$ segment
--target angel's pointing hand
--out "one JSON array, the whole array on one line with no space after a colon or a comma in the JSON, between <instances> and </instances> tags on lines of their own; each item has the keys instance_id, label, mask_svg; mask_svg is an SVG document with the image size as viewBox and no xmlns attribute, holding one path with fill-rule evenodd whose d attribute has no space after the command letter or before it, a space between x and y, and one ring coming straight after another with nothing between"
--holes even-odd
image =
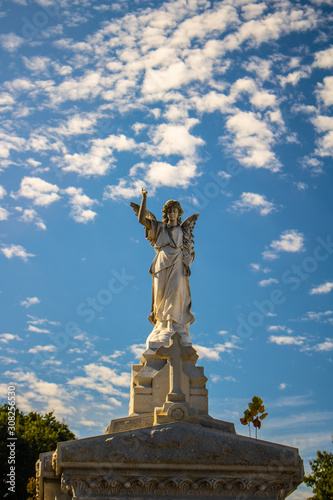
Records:
<instances>
[{"instance_id":1,"label":"angel's pointing hand","mask_svg":"<svg viewBox=\"0 0 333 500\"><path fill-rule=\"evenodd\" d=\"M142 195L143 197L147 197L148 193L148 191L143 188L142 189Z\"/></svg>"}]
</instances>

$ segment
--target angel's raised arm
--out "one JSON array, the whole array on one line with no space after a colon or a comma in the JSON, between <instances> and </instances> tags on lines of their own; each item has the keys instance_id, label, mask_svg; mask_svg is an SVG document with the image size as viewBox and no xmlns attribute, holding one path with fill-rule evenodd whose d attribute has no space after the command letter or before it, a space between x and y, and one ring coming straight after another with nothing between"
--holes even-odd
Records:
<instances>
[{"instance_id":1,"label":"angel's raised arm","mask_svg":"<svg viewBox=\"0 0 333 500\"><path fill-rule=\"evenodd\" d=\"M156 217L150 212L146 209L146 204L147 196L148 192L146 190L142 189L142 197L141 204L140 206L135 203L131 202L130 204L133 209L138 217L139 222L143 225L148 229L150 229L151 225L151 219L157 220L156 219Z\"/></svg>"}]
</instances>

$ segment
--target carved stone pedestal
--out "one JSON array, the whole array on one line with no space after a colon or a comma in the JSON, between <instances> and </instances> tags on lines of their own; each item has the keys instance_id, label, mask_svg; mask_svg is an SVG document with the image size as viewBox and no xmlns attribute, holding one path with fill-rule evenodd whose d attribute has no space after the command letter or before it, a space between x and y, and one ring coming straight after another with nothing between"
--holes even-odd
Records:
<instances>
[{"instance_id":1,"label":"carved stone pedestal","mask_svg":"<svg viewBox=\"0 0 333 500\"><path fill-rule=\"evenodd\" d=\"M39 496L44 500L66 500L72 498L79 500L112 500L131 499L135 500L172 499L182 500L199 498L232 499L254 499L263 498L271 500L283 499L294 490L303 481L303 466L297 449L272 443L236 435L232 425L203 416L199 424L177 422L115 433L74 441L59 443L51 465L52 454L43 454L41 461L49 461L40 478L40 491L50 491L50 481L54 487L55 495Z\"/></svg>"},{"instance_id":2,"label":"carved stone pedestal","mask_svg":"<svg viewBox=\"0 0 333 500\"><path fill-rule=\"evenodd\" d=\"M130 410L130 416L112 421L102 436L59 443L55 452L41 454L37 467L40 500L125 500L161 500L210 499L229 500L256 499L281 500L294 491L303 480L303 464L297 449L237 435L233 424L213 419L208 414L208 398L203 369L195 366L198 357L194 348L182 344L180 335L176 333L171 337L169 346L152 346L143 354L140 365L133 365Z\"/></svg>"}]
</instances>

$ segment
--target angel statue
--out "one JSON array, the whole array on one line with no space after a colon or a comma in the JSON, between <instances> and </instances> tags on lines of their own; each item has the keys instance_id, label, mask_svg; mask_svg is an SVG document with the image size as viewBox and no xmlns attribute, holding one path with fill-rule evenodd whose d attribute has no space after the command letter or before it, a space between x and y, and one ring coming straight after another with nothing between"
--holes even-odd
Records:
<instances>
[{"instance_id":1,"label":"angel statue","mask_svg":"<svg viewBox=\"0 0 333 500\"><path fill-rule=\"evenodd\" d=\"M155 249L156 254L149 271L153 279L151 314L148 318L154 327L147 340L147 349L150 342L169 345L169 338L176 330L182 337L183 345L191 345L190 338L189 325L194 322L194 317L191 312L191 297L189 279L191 272L190 268L195 256L193 248L193 229L199 214L194 214L181 223L181 216L184 212L179 202L175 200L170 200L166 202L162 210L163 214L162 222L156 220L155 216L146 209L146 203L148 191L142 189L142 200L140 206L131 202L132 207L138 217L139 222L145 227L147 238Z\"/></svg>"}]
</instances>

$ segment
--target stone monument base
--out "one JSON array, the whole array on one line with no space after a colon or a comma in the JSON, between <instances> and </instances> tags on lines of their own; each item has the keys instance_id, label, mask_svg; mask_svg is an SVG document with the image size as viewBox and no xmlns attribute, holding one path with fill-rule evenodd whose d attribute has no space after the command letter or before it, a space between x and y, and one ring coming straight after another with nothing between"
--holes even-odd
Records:
<instances>
[{"instance_id":1,"label":"stone monument base","mask_svg":"<svg viewBox=\"0 0 333 500\"><path fill-rule=\"evenodd\" d=\"M179 500L192 499L258 499L281 500L294 491L303 480L303 464L296 448L237 435L233 424L213 419L207 415L199 417L198 423L177 421L153 425L154 418L152 414L116 419L108 426L104 435L72 441L58 443L56 452L41 454L38 466L39 500L46 500L112 500L132 499L136 500L175 499Z\"/></svg>"}]
</instances>

